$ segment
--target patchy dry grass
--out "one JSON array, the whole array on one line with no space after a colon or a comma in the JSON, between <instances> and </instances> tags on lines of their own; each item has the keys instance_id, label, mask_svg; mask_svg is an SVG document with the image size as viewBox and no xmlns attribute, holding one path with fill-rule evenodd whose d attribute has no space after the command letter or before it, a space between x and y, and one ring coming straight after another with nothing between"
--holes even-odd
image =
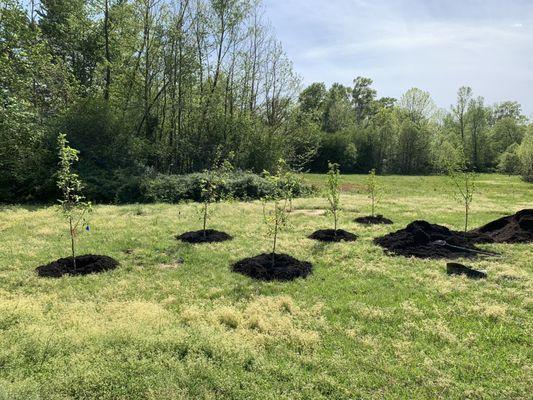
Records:
<instances>
[{"instance_id":1,"label":"patchy dry grass","mask_svg":"<svg viewBox=\"0 0 533 400\"><path fill-rule=\"evenodd\" d=\"M231 262L269 250L259 202L217 204L212 227L236 236L231 242L192 246L174 240L175 234L200 227L193 205L98 206L91 220L91 232L80 236L80 252L106 254L121 262L119 269L99 275L45 279L36 277L35 267L68 254L68 231L51 207L2 207L0 220L0 399L442 399L529 399L532 391L532 296L533 250L531 245L486 245L488 249L503 253L501 258L474 260L469 264L490 271L488 280L476 281L445 275L445 262L386 256L371 239L402 227L417 218L458 228L462 225L461 207L442 191L442 177L382 177L386 192L378 211L396 222L391 226L362 226L351 222L354 217L368 214L371 205L363 192L366 176L344 176L342 228L359 234L358 242L324 245L305 238L313 230L331 227L331 218L318 214L327 205L322 198L296 199L291 229L280 236L280 250L315 264L314 272L308 279L289 282L258 282L230 271ZM471 223L475 226L533 204L533 188L514 178L482 174ZM306 179L318 185L324 177L309 174Z\"/></svg>"}]
</instances>

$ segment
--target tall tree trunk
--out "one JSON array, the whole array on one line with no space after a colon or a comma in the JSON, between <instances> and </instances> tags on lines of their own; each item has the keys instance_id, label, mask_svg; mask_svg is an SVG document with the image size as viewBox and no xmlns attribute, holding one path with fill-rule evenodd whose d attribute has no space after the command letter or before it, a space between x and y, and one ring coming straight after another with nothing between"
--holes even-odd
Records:
<instances>
[{"instance_id":1,"label":"tall tree trunk","mask_svg":"<svg viewBox=\"0 0 533 400\"><path fill-rule=\"evenodd\" d=\"M109 0L104 0L104 31L105 53L106 66L105 71L105 77L104 98L106 101L109 100L110 93L111 77L111 59L110 55L109 32Z\"/></svg>"}]
</instances>

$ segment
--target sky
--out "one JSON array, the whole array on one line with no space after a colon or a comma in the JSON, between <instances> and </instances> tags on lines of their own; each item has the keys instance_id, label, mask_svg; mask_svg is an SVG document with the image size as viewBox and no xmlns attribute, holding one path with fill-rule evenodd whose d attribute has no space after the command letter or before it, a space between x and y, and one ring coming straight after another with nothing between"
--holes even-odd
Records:
<instances>
[{"instance_id":1,"label":"sky","mask_svg":"<svg viewBox=\"0 0 533 400\"><path fill-rule=\"evenodd\" d=\"M302 77L304 86L314 82L351 84L357 75L372 78L379 95L399 98L410 87L417 87L430 92L437 106L448 109L455 102L457 90L460 86L471 86L475 95L483 96L488 104L509 100L521 103L524 114L533 118L533 0L263 0L265 12L278 38L282 43L298 74Z\"/></svg>"}]
</instances>

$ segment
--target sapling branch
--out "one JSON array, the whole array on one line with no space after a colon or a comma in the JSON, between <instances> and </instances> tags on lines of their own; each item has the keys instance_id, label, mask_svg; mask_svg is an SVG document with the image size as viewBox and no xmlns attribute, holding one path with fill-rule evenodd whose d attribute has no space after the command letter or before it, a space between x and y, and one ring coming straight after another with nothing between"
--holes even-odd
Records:
<instances>
[{"instance_id":1,"label":"sapling branch","mask_svg":"<svg viewBox=\"0 0 533 400\"><path fill-rule=\"evenodd\" d=\"M466 237L468 229L470 211L476 189L476 181L477 177L475 173L476 172L468 171L464 165L460 167L448 167L448 174L455 188L455 192L454 192L456 200L464 206L464 233Z\"/></svg>"}]
</instances>

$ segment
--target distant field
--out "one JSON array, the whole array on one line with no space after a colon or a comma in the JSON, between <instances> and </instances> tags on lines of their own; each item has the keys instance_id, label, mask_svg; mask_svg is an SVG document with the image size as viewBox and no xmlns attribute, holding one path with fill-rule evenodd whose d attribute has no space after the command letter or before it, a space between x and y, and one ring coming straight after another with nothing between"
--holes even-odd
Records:
<instances>
[{"instance_id":1,"label":"distant field","mask_svg":"<svg viewBox=\"0 0 533 400\"><path fill-rule=\"evenodd\" d=\"M385 192L377 211L396 222L392 226L364 227L350 221L356 216L367 215L370 209L364 189L366 176L343 176L343 212L340 227L361 236L353 243L322 245L306 238L313 230L332 227L331 219L315 212L325 206L324 198L296 199L290 229L280 235L279 250L315 264L309 279L289 282L258 282L229 271L231 262L269 250L260 202L216 204L211 227L234 234L235 240L219 244L187 245L174 240L176 234L202 227L194 205L97 206L91 218L91 232L80 234L80 253L106 254L121 262L119 269L98 275L52 279L37 278L34 268L69 254L66 226L52 207L5 206L0 208L0 399L464 399L530 399L533 391L532 301L533 245L482 245L504 255L500 258L472 260L469 264L489 271L489 279L476 281L445 275L445 262L387 256L371 239L403 227L414 219L423 219L458 229L462 227L462 209L445 189L444 177L380 176ZM470 223L474 227L526 207L533 208L533 186L514 177L481 174ZM305 181L320 186L325 176L306 174Z\"/></svg>"}]
</instances>

